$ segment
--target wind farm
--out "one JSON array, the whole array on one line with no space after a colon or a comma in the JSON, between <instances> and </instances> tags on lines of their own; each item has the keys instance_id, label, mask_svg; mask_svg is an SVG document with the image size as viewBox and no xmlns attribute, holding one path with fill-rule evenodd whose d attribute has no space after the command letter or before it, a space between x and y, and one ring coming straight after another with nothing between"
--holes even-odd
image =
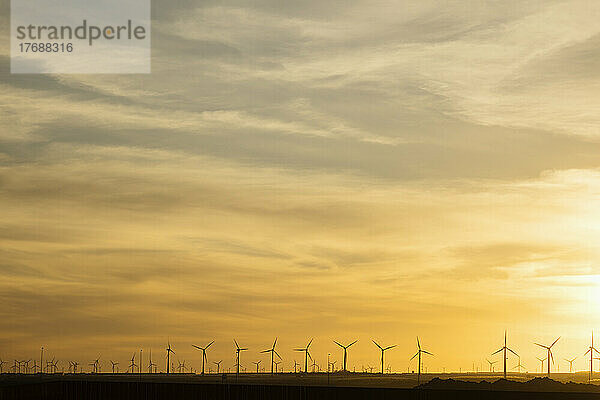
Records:
<instances>
[{"instance_id":1,"label":"wind farm","mask_svg":"<svg viewBox=\"0 0 600 400\"><path fill-rule=\"evenodd\" d=\"M543 363L551 362L559 337L547 346L533 341L530 349L520 349L519 354L535 354L535 347L544 349L546 358L535 357L541 364L540 372L524 372L520 369L524 367L519 356L515 367L509 370L505 367L499 373L492 367L501 360L491 360L483 354L482 358L489 366L488 371L477 369L461 371L448 370L444 367L439 370L424 366L423 356L434 356L421 345L421 339L416 337L417 352L410 357L409 349L396 345L382 346L374 339L370 339L378 351L378 358L373 357L380 365L379 369L364 364L358 369L347 356L347 349L361 342L357 339L345 345L335 340L330 342L312 338L301 348L286 345L284 349L277 347L280 338L276 338L269 349L241 347L234 338L235 356L231 361L212 359L206 350L215 347L212 352L219 353L223 348L224 342L215 339L204 346L189 344L193 349L202 351L194 369L194 361L179 359L173 367L168 361L163 369L152 361L152 353L150 348L147 372L141 369L137 351L129 357L127 370L122 374L118 368L120 361L113 357L108 360L110 364L108 369L102 370L102 357L97 357L89 363L91 368L88 372L77 369L78 361L69 361L67 370L60 368L56 356L52 356L43 372L30 367L30 359L16 360L10 370L0 373L0 388L13 382L44 382L48 380L70 382L94 382L109 386L127 382L151 386L161 382L176 385L195 385L197 391L210 390L231 385L262 385L268 392L277 385L310 387L359 388L382 388L402 390L435 390L443 394L447 390L474 390L485 386L485 391L544 391L550 394L554 390L596 393L600 396L600 370L593 371L593 358L591 371L573 369L577 357L563 359L569 363L569 372L553 372L551 381ZM404 353L404 365L409 365L417 358L416 371L405 370L402 364L395 366L389 364L386 373L384 357L386 351L392 349L397 353ZM266 370L260 367L263 360L252 361L253 369L242 368L240 361L240 352L248 352L250 356L268 354L271 367ZM281 350L287 353L303 352L304 366L291 358L287 363L280 354ZM492 355L500 354L504 357L518 353L508 346L506 332L503 346ZM342 362L336 371L336 360L329 358L336 347L343 349L341 356ZM317 362L320 354L327 362L327 372L321 372ZM170 339L167 343L165 358L175 356ZM327 354L310 352L310 348L315 343L319 346L317 352L325 350ZM592 343L582 354L587 355L593 347ZM215 365L216 369L205 370L208 364ZM398 392L399 398L409 392ZM1 368L6 362L0 362Z\"/></svg>"}]
</instances>

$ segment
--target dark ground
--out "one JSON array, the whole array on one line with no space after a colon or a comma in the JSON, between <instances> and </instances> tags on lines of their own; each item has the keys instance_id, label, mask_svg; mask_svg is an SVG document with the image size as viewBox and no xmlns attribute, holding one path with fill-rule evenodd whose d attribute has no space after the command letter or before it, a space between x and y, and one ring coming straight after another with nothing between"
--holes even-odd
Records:
<instances>
[{"instance_id":1,"label":"dark ground","mask_svg":"<svg viewBox=\"0 0 600 400\"><path fill-rule=\"evenodd\" d=\"M114 400L127 399L172 400L185 399L228 400L232 399L249 400L334 400L372 399L377 400L399 399L550 399L600 399L600 386L581 383L564 383L549 379L520 374L508 380L500 379L483 380L478 376L465 374L442 379L437 377L417 387L414 374L392 374L388 375L343 373L331 374L329 387L327 383L327 374L315 374L278 374L274 376L267 374L242 374L236 379L235 375L212 375L173 374L169 376L162 374L77 374L28 375L2 374L0 378L0 400L68 400L75 399Z\"/></svg>"}]
</instances>

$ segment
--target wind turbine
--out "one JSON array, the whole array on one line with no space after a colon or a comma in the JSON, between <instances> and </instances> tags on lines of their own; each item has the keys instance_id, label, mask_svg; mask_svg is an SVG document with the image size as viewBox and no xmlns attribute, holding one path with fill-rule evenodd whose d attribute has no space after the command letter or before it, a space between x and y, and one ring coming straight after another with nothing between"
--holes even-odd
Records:
<instances>
[{"instance_id":1,"label":"wind turbine","mask_svg":"<svg viewBox=\"0 0 600 400\"><path fill-rule=\"evenodd\" d=\"M381 351L381 373L383 376L384 372L384 353L385 351L393 348L397 346L395 345L389 346L385 347L385 348L381 346L376 342L373 339L372 341Z\"/></svg>"},{"instance_id":2,"label":"wind turbine","mask_svg":"<svg viewBox=\"0 0 600 400\"><path fill-rule=\"evenodd\" d=\"M256 372L258 375L259 371L259 366L261 362L261 360L257 361L259 362L254 362L252 363L256 365Z\"/></svg>"},{"instance_id":3,"label":"wind turbine","mask_svg":"<svg viewBox=\"0 0 600 400\"><path fill-rule=\"evenodd\" d=\"M518 357L518 362L517 366L513 367L516 368L518 368L518 373L521 373L521 368L525 368L521 363L520 357Z\"/></svg>"},{"instance_id":4,"label":"wind turbine","mask_svg":"<svg viewBox=\"0 0 600 400\"><path fill-rule=\"evenodd\" d=\"M131 368L131 373L134 373L135 371L135 366L136 368L137 364L135 364L135 357L136 353L134 352L130 361L132 361L131 362L128 368Z\"/></svg>"},{"instance_id":5,"label":"wind turbine","mask_svg":"<svg viewBox=\"0 0 600 400\"><path fill-rule=\"evenodd\" d=\"M542 358L536 357L537 360L541 362L541 366L540 373L543 373L543 362L546 361L546 358Z\"/></svg>"},{"instance_id":6,"label":"wind turbine","mask_svg":"<svg viewBox=\"0 0 600 400\"><path fill-rule=\"evenodd\" d=\"M99 361L100 357L96 358L98 359L93 360L93 364L89 364L92 365L93 365L93 371L94 373L98 373L99 371Z\"/></svg>"},{"instance_id":7,"label":"wind turbine","mask_svg":"<svg viewBox=\"0 0 600 400\"><path fill-rule=\"evenodd\" d=\"M330 362L329 363L328 368L331 367L331 371L332 373L335 372L334 367L335 369L335 365L337 361L335 360Z\"/></svg>"},{"instance_id":8,"label":"wind turbine","mask_svg":"<svg viewBox=\"0 0 600 400\"><path fill-rule=\"evenodd\" d=\"M207 361L206 352L206 351L214 342L215 341L211 341L209 344L204 347L202 347L195 345L192 344L193 347L202 351L202 370L201 374L204 375L204 371L205 371L204 367L205 365L205 361Z\"/></svg>"},{"instance_id":9,"label":"wind turbine","mask_svg":"<svg viewBox=\"0 0 600 400\"><path fill-rule=\"evenodd\" d=\"M343 371L347 371L346 366L347 368L347 349L357 342L357 340L345 346L338 342L334 340L334 343L341 347L343 350Z\"/></svg>"},{"instance_id":10,"label":"wind turbine","mask_svg":"<svg viewBox=\"0 0 600 400\"><path fill-rule=\"evenodd\" d=\"M293 350L298 351L305 352L305 373L309 372L308 371L308 358L310 358L312 362L312 358L309 351L309 348L313 340L311 337L311 340L310 340L305 348L298 348Z\"/></svg>"},{"instance_id":11,"label":"wind turbine","mask_svg":"<svg viewBox=\"0 0 600 400\"><path fill-rule=\"evenodd\" d=\"M171 348L170 343L170 341L168 341L168 347L166 348L167 354L167 359L166 374L169 374L170 370L169 371L170 363L170 353L176 354L175 353Z\"/></svg>"},{"instance_id":12,"label":"wind turbine","mask_svg":"<svg viewBox=\"0 0 600 400\"><path fill-rule=\"evenodd\" d=\"M411 360L418 356L418 383L420 383L421 368L422 362L421 358L422 358L421 354L426 354L434 356L433 355L433 354L429 352L422 349L421 348L419 339L417 336L417 342L418 350L413 357L412 356L410 360Z\"/></svg>"},{"instance_id":13,"label":"wind turbine","mask_svg":"<svg viewBox=\"0 0 600 400\"><path fill-rule=\"evenodd\" d=\"M547 357L548 361L547 365L548 367L548 371L547 373L549 377L550 375L550 362L551 360L553 364L554 362L553 357L551 349L556 343L560 338L559 336L550 346L546 346L538 343L534 343L537 345L547 350Z\"/></svg>"},{"instance_id":14,"label":"wind turbine","mask_svg":"<svg viewBox=\"0 0 600 400\"><path fill-rule=\"evenodd\" d=\"M494 372L494 370L493 365L498 361L493 361L493 362L487 359L485 360L489 363L490 371L490 372Z\"/></svg>"},{"instance_id":15,"label":"wind turbine","mask_svg":"<svg viewBox=\"0 0 600 400\"><path fill-rule=\"evenodd\" d=\"M30 370L29 364L31 361L31 359L24 361L21 362L24 364L25 373L29 373L29 368Z\"/></svg>"},{"instance_id":16,"label":"wind turbine","mask_svg":"<svg viewBox=\"0 0 600 400\"><path fill-rule=\"evenodd\" d=\"M589 351L590 355L590 365L589 378L589 382L591 382L593 371L593 362L594 356L593 358L594 351L599 354L600 354L600 350L599 352L594 346L593 339L593 332L592 330L591 340L591 344L588 348L588 349L584 355L588 354Z\"/></svg>"},{"instance_id":17,"label":"wind turbine","mask_svg":"<svg viewBox=\"0 0 600 400\"><path fill-rule=\"evenodd\" d=\"M280 361L282 359L275 349L277 338L276 338L271 349L266 349L268 350L261 351L261 353L271 353L271 374L273 374L274 360L274 355L278 355L276 356L279 357Z\"/></svg>"},{"instance_id":18,"label":"wind turbine","mask_svg":"<svg viewBox=\"0 0 600 400\"><path fill-rule=\"evenodd\" d=\"M110 361L112 365L112 372L114 375L115 371L115 367L117 368L117 372L118 372L118 368L119 362L115 362L111 360Z\"/></svg>"},{"instance_id":19,"label":"wind turbine","mask_svg":"<svg viewBox=\"0 0 600 400\"><path fill-rule=\"evenodd\" d=\"M216 366L217 364L217 374L219 373L220 369L220 365L222 362L222 360L221 360L217 362L213 362Z\"/></svg>"},{"instance_id":20,"label":"wind turbine","mask_svg":"<svg viewBox=\"0 0 600 400\"><path fill-rule=\"evenodd\" d=\"M507 347L507 335L505 330L504 339L504 346L492 354L493 355L497 354L498 353L503 352L503 369L504 379L506 379L507 373L507 368L506 364L507 358L507 351L509 351L518 357L519 355L511 349Z\"/></svg>"},{"instance_id":21,"label":"wind turbine","mask_svg":"<svg viewBox=\"0 0 600 400\"><path fill-rule=\"evenodd\" d=\"M311 364L312 371L313 373L315 372L315 368L319 367L318 366L318 365L314 359L313 360L313 364Z\"/></svg>"},{"instance_id":22,"label":"wind turbine","mask_svg":"<svg viewBox=\"0 0 600 400\"><path fill-rule=\"evenodd\" d=\"M568 362L569 362L570 366L569 372L571 373L572 372L572 368L573 362L578 358L576 357L570 360L568 359L563 359Z\"/></svg>"},{"instance_id":23,"label":"wind turbine","mask_svg":"<svg viewBox=\"0 0 600 400\"><path fill-rule=\"evenodd\" d=\"M294 360L294 371L295 375L297 372L297 368L300 364L296 362L298 361Z\"/></svg>"},{"instance_id":24,"label":"wind turbine","mask_svg":"<svg viewBox=\"0 0 600 400\"><path fill-rule=\"evenodd\" d=\"M150 348L149 361L148 367L149 373L152 373L153 368L153 366L156 371L156 364L152 362L152 351Z\"/></svg>"},{"instance_id":25,"label":"wind turbine","mask_svg":"<svg viewBox=\"0 0 600 400\"><path fill-rule=\"evenodd\" d=\"M275 367L275 372L277 375L278 371L278 365L281 364L281 361L274 361Z\"/></svg>"},{"instance_id":26,"label":"wind turbine","mask_svg":"<svg viewBox=\"0 0 600 400\"><path fill-rule=\"evenodd\" d=\"M248 350L248 348L240 348L236 340L234 338L234 342L236 347L236 375L239 375L240 359L240 352Z\"/></svg>"}]
</instances>

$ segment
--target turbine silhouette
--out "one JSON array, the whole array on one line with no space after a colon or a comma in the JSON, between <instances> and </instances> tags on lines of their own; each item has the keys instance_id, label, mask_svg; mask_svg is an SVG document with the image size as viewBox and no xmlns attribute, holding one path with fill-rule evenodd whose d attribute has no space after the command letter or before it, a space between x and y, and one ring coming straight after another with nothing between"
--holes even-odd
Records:
<instances>
[{"instance_id":1,"label":"turbine silhouette","mask_svg":"<svg viewBox=\"0 0 600 400\"><path fill-rule=\"evenodd\" d=\"M593 371L593 359L594 351L599 354L600 354L600 350L599 352L594 346L593 336L593 332L592 330L591 339L591 344L588 348L588 349L584 355L586 355L590 352L590 364L589 379L590 384L591 382Z\"/></svg>"},{"instance_id":2,"label":"turbine silhouette","mask_svg":"<svg viewBox=\"0 0 600 400\"><path fill-rule=\"evenodd\" d=\"M313 340L311 337L311 340L310 340L305 348L298 348L293 350L298 351L305 352L305 373L309 372L308 371L308 359L310 358L312 362L312 358L309 351L309 348Z\"/></svg>"},{"instance_id":3,"label":"turbine silhouette","mask_svg":"<svg viewBox=\"0 0 600 400\"><path fill-rule=\"evenodd\" d=\"M118 368L119 362L115 362L111 360L110 361L112 365L112 371L113 375L115 372L115 370L116 368L118 373ZM72 363L74 364L74 367L76 367L76 363Z\"/></svg>"},{"instance_id":4,"label":"turbine silhouette","mask_svg":"<svg viewBox=\"0 0 600 400\"><path fill-rule=\"evenodd\" d=\"M136 353L134 352L130 361L132 361L131 362L128 368L131 368L131 373L133 373L135 372L134 369L137 365L136 363L135 365L135 357Z\"/></svg>"},{"instance_id":5,"label":"turbine silhouette","mask_svg":"<svg viewBox=\"0 0 600 400\"><path fill-rule=\"evenodd\" d=\"M256 372L258 375L259 371L259 366L261 362L261 360L257 361L259 362L254 362L252 363L256 365Z\"/></svg>"},{"instance_id":6,"label":"turbine silhouette","mask_svg":"<svg viewBox=\"0 0 600 400\"><path fill-rule=\"evenodd\" d=\"M207 361L206 351L214 342L215 341L211 341L209 344L204 347L202 347L192 344L193 347L202 351L202 367L201 374L204 375L205 369L205 361Z\"/></svg>"},{"instance_id":7,"label":"turbine silhouette","mask_svg":"<svg viewBox=\"0 0 600 400\"><path fill-rule=\"evenodd\" d=\"M503 352L503 373L504 379L506 379L507 373L507 368L506 364L507 358L507 351L509 351L515 355L515 356L519 357L519 355L511 349L507 347L507 335L505 330L504 337L504 346L492 354L493 355L497 354L498 353Z\"/></svg>"},{"instance_id":8,"label":"turbine silhouette","mask_svg":"<svg viewBox=\"0 0 600 400\"><path fill-rule=\"evenodd\" d=\"M381 353L381 373L383 376L384 372L384 352L397 346L395 345L384 347L380 346L376 341L372 340L373 343L380 349Z\"/></svg>"},{"instance_id":9,"label":"turbine silhouette","mask_svg":"<svg viewBox=\"0 0 600 400\"><path fill-rule=\"evenodd\" d=\"M417 344L418 350L413 357L412 356L410 360L411 360L418 356L418 383L420 383L421 368L422 362L421 357L422 359L422 354L427 354L433 356L433 354L421 348L419 339L417 336Z\"/></svg>"},{"instance_id":10,"label":"turbine silhouette","mask_svg":"<svg viewBox=\"0 0 600 400\"><path fill-rule=\"evenodd\" d=\"M572 373L572 368L573 362L578 358L576 357L570 360L568 359L563 359L566 361L570 364L570 367L569 372Z\"/></svg>"},{"instance_id":11,"label":"turbine silhouette","mask_svg":"<svg viewBox=\"0 0 600 400\"><path fill-rule=\"evenodd\" d=\"M521 368L526 368L521 364L521 360L519 356L518 359L518 364L513 368L518 368L518 373L521 373Z\"/></svg>"},{"instance_id":12,"label":"turbine silhouette","mask_svg":"<svg viewBox=\"0 0 600 400\"><path fill-rule=\"evenodd\" d=\"M240 352L248 350L248 348L240 348L236 340L234 338L234 342L236 347L236 375L239 375L240 359Z\"/></svg>"},{"instance_id":13,"label":"turbine silhouette","mask_svg":"<svg viewBox=\"0 0 600 400\"><path fill-rule=\"evenodd\" d=\"M355 340L355 341L345 346L340 343L336 341L333 342L343 349L343 371L347 371L346 366L347 368L347 351L349 347L350 347L358 341L359 340Z\"/></svg>"},{"instance_id":14,"label":"turbine silhouette","mask_svg":"<svg viewBox=\"0 0 600 400\"><path fill-rule=\"evenodd\" d=\"M541 366L540 373L543 373L543 364L545 360L546 362L546 358L542 358L536 357L537 360L541 362Z\"/></svg>"},{"instance_id":15,"label":"turbine silhouette","mask_svg":"<svg viewBox=\"0 0 600 400\"><path fill-rule=\"evenodd\" d=\"M274 365L274 355L278 355L276 356L279 357L280 361L282 359L275 349L277 338L276 338L271 349L268 349L261 352L262 353L271 353L271 374L273 374Z\"/></svg>"},{"instance_id":16,"label":"turbine silhouette","mask_svg":"<svg viewBox=\"0 0 600 400\"><path fill-rule=\"evenodd\" d=\"M169 367L170 369L170 355L171 353L175 354L176 353L172 350L170 345L170 341L168 341L168 346L166 349L167 353L167 357L166 374L169 374L170 372Z\"/></svg>"},{"instance_id":17,"label":"turbine silhouette","mask_svg":"<svg viewBox=\"0 0 600 400\"><path fill-rule=\"evenodd\" d=\"M550 360L553 364L554 362L553 357L551 349L556 343L560 338L559 336L550 346L543 345L538 343L534 343L537 345L541 347L546 349L547 351L548 366L547 375L550 376Z\"/></svg>"}]
</instances>

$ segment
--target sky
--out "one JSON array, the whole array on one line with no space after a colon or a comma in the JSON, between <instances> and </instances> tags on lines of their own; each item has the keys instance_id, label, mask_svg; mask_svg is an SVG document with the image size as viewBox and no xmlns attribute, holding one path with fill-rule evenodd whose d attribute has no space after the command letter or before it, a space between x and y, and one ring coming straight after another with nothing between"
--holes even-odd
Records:
<instances>
[{"instance_id":1,"label":"sky","mask_svg":"<svg viewBox=\"0 0 600 400\"><path fill-rule=\"evenodd\" d=\"M181 360L199 370L202 354L191 346L216 341L208 353L209 362L221 360L227 369L234 365L234 338L249 351L242 353L242 365L250 370L258 359L268 366L268 355L258 352L269 348L276 336L286 371L303 356L294 350L314 338L312 355L324 369L327 352L339 363L343 353L332 341L357 342L349 351L349 367L378 366L379 352L371 340L399 346L385 354L392 371L415 370L416 336L433 356L423 360L429 370L463 370L482 365L502 345L505 328L510 345L530 372L540 367L535 358L546 356L533 342L548 344L561 335L554 354L562 372L569 367L564 358L578 357L573 366L583 371L591 331L596 328L600 342L600 24L600 4L596 1L438 1L217 1L183 0L153 3L151 75L18 75L9 73L9 1L0 0L0 182L0 358L36 358L42 345L48 356L85 363L101 355L106 371L109 359L120 359L122 368L135 350L151 350L162 369L168 340Z\"/></svg>"}]
</instances>

